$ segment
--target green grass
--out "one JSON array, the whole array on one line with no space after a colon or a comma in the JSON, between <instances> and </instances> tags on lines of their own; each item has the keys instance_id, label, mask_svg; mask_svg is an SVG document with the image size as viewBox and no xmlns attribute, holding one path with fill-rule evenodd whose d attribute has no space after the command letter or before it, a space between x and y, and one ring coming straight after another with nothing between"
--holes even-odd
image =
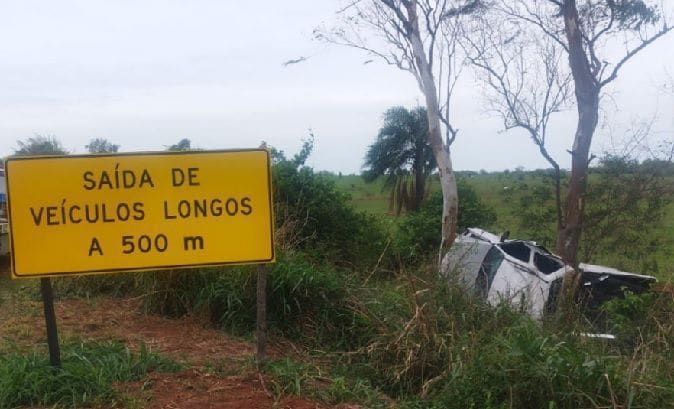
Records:
<instances>
[{"instance_id":1,"label":"green grass","mask_svg":"<svg viewBox=\"0 0 674 409\"><path fill-rule=\"evenodd\" d=\"M329 405L336 405L342 403L356 403L368 408L385 408L390 407L389 401L384 394L372 386L371 382L355 373L345 366L334 365L323 367L287 357L269 362L265 365L264 370L271 378L271 388L276 400L287 395L303 396L315 399Z\"/></svg>"},{"instance_id":2,"label":"green grass","mask_svg":"<svg viewBox=\"0 0 674 409\"><path fill-rule=\"evenodd\" d=\"M374 214L383 215L388 213L389 205L389 193L383 189L383 179L379 179L371 183L366 183L364 179L358 175L345 175L341 176L327 175L325 177L333 181L340 190L348 192L351 197L352 204L359 210L365 211Z\"/></svg>"},{"instance_id":3,"label":"green grass","mask_svg":"<svg viewBox=\"0 0 674 409\"><path fill-rule=\"evenodd\" d=\"M149 350L143 345L138 353L131 352L124 344L114 341L97 342L70 342L62 345L62 369L56 369L50 366L46 354L37 352L27 355L17 350L0 351L0 408L13 408L27 405L31 406L38 405L65 407L76 407L103 404L107 406L122 399L113 387L114 383L138 380L151 371L172 372L182 369L180 364Z\"/></svg>"},{"instance_id":4,"label":"green grass","mask_svg":"<svg viewBox=\"0 0 674 409\"><path fill-rule=\"evenodd\" d=\"M505 200L503 192L505 188L510 188L518 182L536 183L540 180L526 173L509 172L474 174L461 176L475 189L479 196L486 204L494 209L497 215L496 225L490 228L495 234L510 230L510 238L530 239L527 234L520 231L517 220L513 214L515 203L509 203ZM351 195L351 202L357 209L378 215L387 215L393 219L388 213L389 201L388 191L382 190L384 182L381 178L372 183L366 183L363 178L358 175L344 175L340 177L333 175L325 175L334 181L339 188ZM657 270L655 274L661 281L674 281L674 202L667 206L663 222L656 227L650 238L656 241L658 245L650 255L657 264ZM618 259L610 254L599 254L592 260L583 260L595 263L613 266L618 263ZM438 189L437 181L431 180L431 189ZM396 232L395 226L391 231Z\"/></svg>"},{"instance_id":5,"label":"green grass","mask_svg":"<svg viewBox=\"0 0 674 409\"><path fill-rule=\"evenodd\" d=\"M517 219L513 215L515 203L507 203L504 199L504 188L509 188L519 181L531 184L540 183L540 179L536 179L530 175L511 172L510 174L501 173L481 174L472 176L468 179L470 183L476 190L482 199L497 212L497 225L494 232L498 233L508 230L511 238L520 238L525 239L530 238L524 233L519 231ZM650 255L657 264L657 271L653 273L662 281L674 281L674 202L666 206L663 222L654 229L649 237L644 237L643 240L652 240L658 243ZM620 264L620 257L610 254L598 254L591 260L582 260L598 264L616 266Z\"/></svg>"}]
</instances>

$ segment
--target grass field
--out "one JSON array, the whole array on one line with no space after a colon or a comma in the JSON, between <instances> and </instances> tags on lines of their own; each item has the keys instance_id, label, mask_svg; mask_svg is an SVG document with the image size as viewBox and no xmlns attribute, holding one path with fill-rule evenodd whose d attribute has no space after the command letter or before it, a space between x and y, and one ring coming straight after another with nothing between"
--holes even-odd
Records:
<instances>
[{"instance_id":1,"label":"grass field","mask_svg":"<svg viewBox=\"0 0 674 409\"><path fill-rule=\"evenodd\" d=\"M325 176L333 180L340 189L348 193L351 197L352 203L359 209L375 214L384 214L388 213L389 205L389 196L388 192L384 190L384 184L383 179L379 179L371 183L366 183L362 177L358 175L350 175L336 176L330 175Z\"/></svg>"},{"instance_id":2,"label":"grass field","mask_svg":"<svg viewBox=\"0 0 674 409\"><path fill-rule=\"evenodd\" d=\"M468 177L464 176L469 183L476 191L481 199L495 210L497 217L496 223L492 226L479 226L497 233L511 231L511 238L518 238L527 239L526 235L518 231L518 223L513 214L513 204L506 201L503 194L505 188L511 187L520 176L512 173L488 173L486 174L472 174ZM389 193L383 187L383 180L379 179L371 183L366 183L360 175L325 175L332 179L339 188L350 195L353 204L357 209L379 215L387 215L393 219L395 217L389 213ZM662 280L671 282L674 278L674 203L670 203L666 208L664 219L660 225L656 227L651 238L657 240L659 246L652 255L658 266L658 270L655 274ZM613 258L609 255L600 255L594 260L587 260L595 263L612 265ZM431 179L431 189L439 189L437 181Z\"/></svg>"}]
</instances>

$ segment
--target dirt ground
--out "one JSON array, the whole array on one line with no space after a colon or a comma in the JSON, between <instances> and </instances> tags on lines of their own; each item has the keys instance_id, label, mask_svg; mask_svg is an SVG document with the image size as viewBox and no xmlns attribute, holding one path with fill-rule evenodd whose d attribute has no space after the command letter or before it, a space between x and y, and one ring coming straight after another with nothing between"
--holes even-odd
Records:
<instances>
[{"instance_id":1,"label":"dirt ground","mask_svg":"<svg viewBox=\"0 0 674 409\"><path fill-rule=\"evenodd\" d=\"M150 348L184 363L187 369L177 373L152 373L141 381L118 385L119 390L139 406L147 408L296 408L301 409L326 408L327 406L302 397L288 396L277 401L269 391L268 380L256 372L254 364L254 348L253 343L234 338L191 317L172 319L141 312L141 299L96 298L89 300L78 299L56 300L55 307L60 339L76 338L85 340L102 339L117 339L125 342L134 350L143 342ZM11 298L5 299L0 310L0 337L6 337L27 348L44 347L46 335L41 301ZM268 354L276 358L283 356L279 351L289 349L271 345ZM339 405L342 409L359 407L355 405Z\"/></svg>"}]
</instances>

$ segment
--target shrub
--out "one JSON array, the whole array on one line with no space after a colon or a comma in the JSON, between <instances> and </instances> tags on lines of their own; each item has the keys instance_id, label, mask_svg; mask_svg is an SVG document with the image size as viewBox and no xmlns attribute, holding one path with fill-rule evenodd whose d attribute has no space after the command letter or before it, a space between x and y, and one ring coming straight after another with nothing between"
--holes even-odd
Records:
<instances>
[{"instance_id":1,"label":"shrub","mask_svg":"<svg viewBox=\"0 0 674 409\"><path fill-rule=\"evenodd\" d=\"M326 345L336 348L352 348L363 343L371 333L367 319L351 306L358 286L353 275L346 274L328 266L317 266L299 253L290 255L279 254L276 263L268 267L267 318L270 331L276 331L290 338L304 341L312 345ZM235 332L242 333L254 330L256 319L256 281L255 268L240 266L178 272L148 277L147 306L152 310L168 315L178 315L188 313L207 313L213 322Z\"/></svg>"},{"instance_id":2,"label":"shrub","mask_svg":"<svg viewBox=\"0 0 674 409\"><path fill-rule=\"evenodd\" d=\"M359 352L357 363L349 362L353 366L361 366L362 375L368 377L375 386L396 397L415 396L428 389L433 379L442 379L455 360L460 360L462 355L471 354L476 343L483 337L493 336L502 328L527 318L510 310L506 307L494 309L473 297L460 286L448 283L446 278L439 277L430 267L427 271L420 269L400 279L395 286L388 284L378 285L378 290L371 292L369 297L361 301L359 307L369 315L375 331L372 341Z\"/></svg>"},{"instance_id":3,"label":"shrub","mask_svg":"<svg viewBox=\"0 0 674 409\"><path fill-rule=\"evenodd\" d=\"M655 229L662 224L667 206L671 202L673 187L671 179L664 170L653 166L653 161L641 164L632 159L607 155L601 159L600 165L595 170L590 178L586 200L587 204L583 224L583 235L580 252L584 260L595 260L599 263L605 263L627 271L640 271L646 273L657 273L659 269L656 256L661 248Z\"/></svg>"},{"instance_id":4,"label":"shrub","mask_svg":"<svg viewBox=\"0 0 674 409\"><path fill-rule=\"evenodd\" d=\"M582 236L579 251L579 260L610 265L625 271L638 271L646 273L657 273L660 246L657 228L661 225L673 191L671 178L667 176L669 167L662 163L651 161L639 162L631 158L603 155L598 166L591 168L587 186ZM553 174L545 172L530 172L519 180L510 180L510 188L502 192L503 202L516 204L508 210L514 221L513 229L522 237L551 248L556 244L556 212ZM568 175L562 174L562 199L565 194L564 188Z\"/></svg>"},{"instance_id":5,"label":"shrub","mask_svg":"<svg viewBox=\"0 0 674 409\"><path fill-rule=\"evenodd\" d=\"M422 257L432 254L438 250L441 238L441 229L442 207L443 200L441 192L435 191L418 212L408 214L401 222L399 226L396 248L396 253L405 260L418 261ZM459 231L469 227L482 227L487 228L496 222L496 214L494 210L483 202L469 183L462 179L458 179L457 185L459 200L459 204L457 225Z\"/></svg>"},{"instance_id":6,"label":"shrub","mask_svg":"<svg viewBox=\"0 0 674 409\"><path fill-rule=\"evenodd\" d=\"M606 314L606 320L607 330L616 336L620 345L624 348L626 353L632 353L634 348L638 347L646 340L666 349L674 343L674 297L672 293L667 291L655 291L636 294L625 290L624 298L616 298L608 301L601 306L601 310Z\"/></svg>"},{"instance_id":7,"label":"shrub","mask_svg":"<svg viewBox=\"0 0 674 409\"><path fill-rule=\"evenodd\" d=\"M93 275L84 275L69 277L53 283L55 292L59 295L82 297L87 298L98 295L104 295L117 296L134 293L138 291L140 282L144 281L144 277L135 272L124 273Z\"/></svg>"},{"instance_id":8,"label":"shrub","mask_svg":"<svg viewBox=\"0 0 674 409\"><path fill-rule=\"evenodd\" d=\"M298 168L294 162L282 161L275 165L273 171L275 210L277 221L277 230L285 233L286 242L290 241L293 247L309 252L319 260L333 262L338 265L352 267L366 266L376 261L385 244L385 236L381 225L376 217L355 210L349 201L349 196L336 188L334 182L314 173L312 169L306 167ZM291 231L286 233L289 224Z\"/></svg>"}]
</instances>

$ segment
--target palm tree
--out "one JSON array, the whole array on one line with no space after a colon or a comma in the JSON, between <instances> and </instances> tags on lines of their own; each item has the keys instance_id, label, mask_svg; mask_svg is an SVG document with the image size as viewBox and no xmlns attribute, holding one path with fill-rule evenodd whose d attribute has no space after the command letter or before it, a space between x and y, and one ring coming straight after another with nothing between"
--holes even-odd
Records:
<instances>
[{"instance_id":1,"label":"palm tree","mask_svg":"<svg viewBox=\"0 0 674 409\"><path fill-rule=\"evenodd\" d=\"M390 108L383 114L384 124L380 130L376 140L368 149L365 159L364 169L364 179L369 182L381 176L385 176L384 188L391 189L391 211L395 205L397 215L404 208L409 211L416 211L427 194L426 183L431 172L437 167L432 150L427 141L428 131L428 125L425 107L420 107L410 110L400 106Z\"/></svg>"}]
</instances>

